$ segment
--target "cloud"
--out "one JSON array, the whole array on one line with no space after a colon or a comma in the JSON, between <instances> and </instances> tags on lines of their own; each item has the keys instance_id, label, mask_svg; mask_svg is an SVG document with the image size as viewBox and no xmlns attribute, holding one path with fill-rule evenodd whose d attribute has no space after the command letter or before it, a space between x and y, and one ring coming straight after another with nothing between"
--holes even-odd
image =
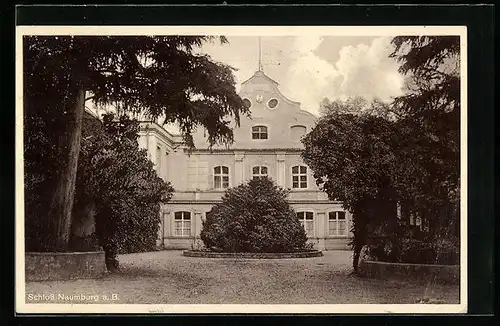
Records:
<instances>
[{"instance_id":1,"label":"cloud","mask_svg":"<svg viewBox=\"0 0 500 326\"><path fill-rule=\"evenodd\" d=\"M403 78L397 70L399 66L393 59L389 58L392 48L389 38L382 37L374 38L370 45L361 44L344 46L340 49L337 62L331 62L317 54L316 51L323 40L321 37L297 37L293 44L292 56L294 58L287 71L285 81L282 85L282 91L302 103L303 108L314 113L318 113L321 100L326 97L332 100L350 97L361 96L369 100L376 98L387 100L394 96L400 95L403 84Z\"/></svg>"},{"instance_id":2,"label":"cloud","mask_svg":"<svg viewBox=\"0 0 500 326\"><path fill-rule=\"evenodd\" d=\"M365 37L277 36L262 37L262 59L265 73L279 83L281 92L292 100L301 102L302 108L313 113L319 113L319 104L325 97L331 100L342 99L349 97L361 96L369 100L376 98L387 100L394 96L400 95L403 84L403 78L397 71L399 65L392 59L388 57L392 50L389 37ZM258 67L258 36L228 36L229 44L221 45L217 42L203 44L200 52L209 54L213 59L228 64L238 70L234 72L239 92L241 82L251 77Z\"/></svg>"},{"instance_id":3,"label":"cloud","mask_svg":"<svg viewBox=\"0 0 500 326\"><path fill-rule=\"evenodd\" d=\"M390 38L382 37L374 39L370 47L363 44L355 46L349 46L343 47L340 51L340 57L335 65L343 79L339 90L341 95L345 97L360 96L364 97L369 100L376 98L383 100L390 100L391 97L400 95L404 82L404 78L398 71L399 64L388 55L392 52L392 46L390 43Z\"/></svg>"},{"instance_id":4,"label":"cloud","mask_svg":"<svg viewBox=\"0 0 500 326\"><path fill-rule=\"evenodd\" d=\"M322 42L322 37L297 37L293 44L292 56L296 56L288 69L282 85L282 90L285 95L289 94L293 99L301 102L304 109L309 110L314 113L317 113L320 100L324 98L331 86L335 84L340 74L333 65L324 59L317 56L314 52Z\"/></svg>"}]
</instances>

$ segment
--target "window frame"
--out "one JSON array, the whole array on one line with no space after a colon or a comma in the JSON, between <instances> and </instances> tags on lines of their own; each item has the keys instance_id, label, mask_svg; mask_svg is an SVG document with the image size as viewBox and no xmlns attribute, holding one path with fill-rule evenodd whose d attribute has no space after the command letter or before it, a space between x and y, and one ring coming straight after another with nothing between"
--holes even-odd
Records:
<instances>
[{"instance_id":1,"label":"window frame","mask_svg":"<svg viewBox=\"0 0 500 326\"><path fill-rule=\"evenodd\" d=\"M251 179L254 180L257 176L257 178L268 177L269 179L269 167L266 165L255 165L251 167ZM254 168L259 168L259 172L258 174L254 174ZM262 174L262 168L265 168L267 172L264 174Z\"/></svg>"},{"instance_id":2,"label":"window frame","mask_svg":"<svg viewBox=\"0 0 500 326\"><path fill-rule=\"evenodd\" d=\"M217 165L212 167L212 183L213 189L218 190L225 190L229 188L230 188L231 184L230 185L231 180L230 175L230 167L226 165ZM220 187L216 187L216 178L219 177L220 179ZM227 187L224 187L224 177L227 177ZM220 172L216 173L216 168L220 168ZM224 173L224 168L226 168L228 173Z\"/></svg>"},{"instance_id":3,"label":"window frame","mask_svg":"<svg viewBox=\"0 0 500 326\"><path fill-rule=\"evenodd\" d=\"M340 210L332 210L327 212L327 233L328 237L348 237L349 235L349 224L348 215L346 211ZM340 235L339 230L339 226L341 220L345 225L345 233ZM335 231L335 235L330 232L330 223L334 221L336 233ZM339 214L337 213L344 213L344 217L343 219L339 219ZM331 218L331 213L335 214L335 218Z\"/></svg>"},{"instance_id":4,"label":"window frame","mask_svg":"<svg viewBox=\"0 0 500 326\"><path fill-rule=\"evenodd\" d=\"M270 97L266 103L267 108L271 110L275 110L279 106L280 102L278 98L276 97L271 97L271 99ZM272 107L268 104L273 100L276 100L276 106Z\"/></svg>"},{"instance_id":5,"label":"window frame","mask_svg":"<svg viewBox=\"0 0 500 326\"><path fill-rule=\"evenodd\" d=\"M314 238L316 235L316 219L314 210L310 209L302 209L298 211L296 211L296 215L304 229L306 233L307 238ZM308 220L309 220L312 225L312 227L311 234L308 234L307 230L307 226L306 224ZM311 219L308 219L308 213L311 213L312 217ZM303 218L299 217L299 214L304 214Z\"/></svg>"},{"instance_id":6,"label":"window frame","mask_svg":"<svg viewBox=\"0 0 500 326\"><path fill-rule=\"evenodd\" d=\"M172 233L173 237L181 238L192 237L193 230L192 229L193 225L192 220L193 222L193 216L194 214L190 211L174 211L173 213L172 211L173 217L173 224ZM189 222L189 230L187 235L183 233L187 228L186 229L185 225L188 220ZM180 228L181 232L181 234L177 234L177 222L180 222L181 226ZM177 219L177 214L180 213L181 215L181 219ZM185 215L189 215L187 219Z\"/></svg>"},{"instance_id":7,"label":"window frame","mask_svg":"<svg viewBox=\"0 0 500 326\"><path fill-rule=\"evenodd\" d=\"M267 125L259 124L257 125L252 126L251 131L251 139L254 141L264 141L269 140L269 128ZM258 131L254 131L254 128L264 128L265 132L261 131L261 129L258 129ZM254 134L258 134L259 136L259 138L254 138ZM267 138L261 138L264 133L266 137Z\"/></svg>"},{"instance_id":8,"label":"window frame","mask_svg":"<svg viewBox=\"0 0 500 326\"><path fill-rule=\"evenodd\" d=\"M291 189L294 190L305 190L309 189L309 183L308 166L307 166L303 164L299 164L291 166L290 170L291 174ZM294 177L298 177L298 187L294 187ZM293 171L295 167L298 167L298 173L294 173L294 171ZM300 171L302 167L306 169L304 174ZM304 183L305 182L306 186L305 187L301 187L302 183ZM302 181L301 182L301 177L305 177L305 181Z\"/></svg>"}]
</instances>

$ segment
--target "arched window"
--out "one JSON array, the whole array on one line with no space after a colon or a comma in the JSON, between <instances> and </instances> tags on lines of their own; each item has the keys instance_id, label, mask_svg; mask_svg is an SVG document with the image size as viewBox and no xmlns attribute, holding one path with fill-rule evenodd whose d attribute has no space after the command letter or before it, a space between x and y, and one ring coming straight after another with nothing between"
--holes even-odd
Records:
<instances>
[{"instance_id":1,"label":"arched window","mask_svg":"<svg viewBox=\"0 0 500 326\"><path fill-rule=\"evenodd\" d=\"M347 222L346 217L346 213L343 211L333 211L328 213L328 219L329 217L328 226L328 234L331 236L347 236L348 234Z\"/></svg>"},{"instance_id":2,"label":"arched window","mask_svg":"<svg viewBox=\"0 0 500 326\"><path fill-rule=\"evenodd\" d=\"M217 189L224 189L229 187L229 168L226 166L218 166L214 167L214 188Z\"/></svg>"},{"instance_id":3,"label":"arched window","mask_svg":"<svg viewBox=\"0 0 500 326\"><path fill-rule=\"evenodd\" d=\"M258 179L269 176L268 175L268 168L265 166L254 166L252 169L252 178L255 179L253 180Z\"/></svg>"},{"instance_id":4,"label":"arched window","mask_svg":"<svg viewBox=\"0 0 500 326\"><path fill-rule=\"evenodd\" d=\"M297 189L304 189L308 187L307 176L307 167L302 165L297 165L299 166L293 166L292 169L292 188Z\"/></svg>"},{"instance_id":5,"label":"arched window","mask_svg":"<svg viewBox=\"0 0 500 326\"><path fill-rule=\"evenodd\" d=\"M252 139L268 139L268 128L265 126L253 126L252 129Z\"/></svg>"},{"instance_id":6,"label":"arched window","mask_svg":"<svg viewBox=\"0 0 500 326\"><path fill-rule=\"evenodd\" d=\"M296 125L291 127L291 136L294 141L298 141L302 138L301 137L305 135L306 131L306 127L302 125Z\"/></svg>"},{"instance_id":7,"label":"arched window","mask_svg":"<svg viewBox=\"0 0 500 326\"><path fill-rule=\"evenodd\" d=\"M184 237L185 236L191 236L191 213L186 211L179 211L174 213L174 236Z\"/></svg>"},{"instance_id":8,"label":"arched window","mask_svg":"<svg viewBox=\"0 0 500 326\"><path fill-rule=\"evenodd\" d=\"M314 213L310 211L303 211L301 212L297 212L297 216L301 224L304 228L306 232L307 237L312 237L314 234Z\"/></svg>"}]
</instances>

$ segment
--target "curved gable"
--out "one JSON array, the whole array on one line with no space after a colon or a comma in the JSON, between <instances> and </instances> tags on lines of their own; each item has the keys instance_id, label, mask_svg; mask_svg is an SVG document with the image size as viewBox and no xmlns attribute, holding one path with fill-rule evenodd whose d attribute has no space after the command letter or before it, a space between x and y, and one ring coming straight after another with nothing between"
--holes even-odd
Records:
<instances>
[{"instance_id":1,"label":"curved gable","mask_svg":"<svg viewBox=\"0 0 500 326\"><path fill-rule=\"evenodd\" d=\"M292 137L292 127L300 125L308 132L313 128L316 121L316 117L307 111L301 109L300 102L292 101L280 92L278 87L278 83L266 75L261 71L257 71L254 75L243 83L239 95L244 99L249 100L251 104L250 108L251 114L250 118L245 116L241 117L239 129L233 122L234 130L234 144L230 147L233 149L267 149L278 148L282 149L291 148L302 148L301 140L296 137ZM195 134L195 144L197 148L207 148L206 138L202 129ZM258 130L267 130L267 135L257 135L251 131L255 131L257 126L262 127ZM225 147L215 147L222 149Z\"/></svg>"}]
</instances>

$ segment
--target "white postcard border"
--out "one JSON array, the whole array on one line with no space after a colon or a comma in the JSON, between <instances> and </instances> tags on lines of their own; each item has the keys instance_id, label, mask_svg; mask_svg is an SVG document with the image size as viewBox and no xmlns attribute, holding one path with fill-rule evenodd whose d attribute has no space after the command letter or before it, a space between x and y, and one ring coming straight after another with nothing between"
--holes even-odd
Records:
<instances>
[{"instance_id":1,"label":"white postcard border","mask_svg":"<svg viewBox=\"0 0 500 326\"><path fill-rule=\"evenodd\" d=\"M378 313L418 313L425 314L466 313L467 307L467 143L467 26L16 26L16 130L15 135L16 161L15 174L16 179L15 262L15 305L17 313L53 314L58 313L70 314L95 313L127 314L140 313L269 313L312 314L322 313L333 314L342 313L369 314ZM45 304L25 303L25 285L24 205L23 138L23 117L22 38L26 35L206 35L251 36L380 36L433 35L437 36L452 35L459 35L461 56L461 174L461 261L460 304L312 304L308 305L298 304L276 305L242 304L199 305L163 304Z\"/></svg>"}]
</instances>

